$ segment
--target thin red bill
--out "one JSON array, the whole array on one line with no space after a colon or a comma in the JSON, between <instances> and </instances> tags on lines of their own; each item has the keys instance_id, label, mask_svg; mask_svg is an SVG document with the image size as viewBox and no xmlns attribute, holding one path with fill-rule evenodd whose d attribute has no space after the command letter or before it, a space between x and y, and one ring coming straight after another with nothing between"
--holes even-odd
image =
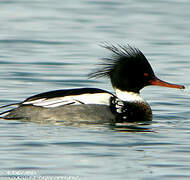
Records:
<instances>
[{"instance_id":1,"label":"thin red bill","mask_svg":"<svg viewBox=\"0 0 190 180\"><path fill-rule=\"evenodd\" d=\"M150 82L150 85L154 85L167 87L172 88L184 89L186 88L182 85L180 85L168 83L159 79L157 77L153 80L148 81Z\"/></svg>"}]
</instances>

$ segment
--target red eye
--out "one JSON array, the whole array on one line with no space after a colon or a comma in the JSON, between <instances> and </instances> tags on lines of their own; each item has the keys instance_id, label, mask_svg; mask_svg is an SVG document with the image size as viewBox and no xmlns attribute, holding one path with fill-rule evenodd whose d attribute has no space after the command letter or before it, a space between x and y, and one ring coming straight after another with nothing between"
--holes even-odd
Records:
<instances>
[{"instance_id":1,"label":"red eye","mask_svg":"<svg viewBox=\"0 0 190 180\"><path fill-rule=\"evenodd\" d=\"M144 76L147 77L150 75L148 73L144 73Z\"/></svg>"}]
</instances>

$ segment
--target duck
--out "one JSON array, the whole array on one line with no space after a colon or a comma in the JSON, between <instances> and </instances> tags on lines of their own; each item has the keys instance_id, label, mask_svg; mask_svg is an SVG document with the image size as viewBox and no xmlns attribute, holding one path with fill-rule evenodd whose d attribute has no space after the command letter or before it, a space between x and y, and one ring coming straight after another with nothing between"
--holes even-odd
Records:
<instances>
[{"instance_id":1,"label":"duck","mask_svg":"<svg viewBox=\"0 0 190 180\"><path fill-rule=\"evenodd\" d=\"M89 74L89 78L98 78L105 77L110 79L114 92L114 93L98 88L79 88L55 90L34 95L18 103L10 104L0 107L5 108L15 106L15 107L0 113L1 117L6 120L17 120L41 122L47 123L50 122L62 122L66 124L76 123L99 124L105 123L112 124L127 122L152 121L152 111L150 106L140 95L140 90L147 86L154 85L171 88L184 89L184 86L170 83L160 80L155 74L150 64L144 54L137 48L130 46L129 44L125 45L116 45L104 44L103 47L110 51L111 55L107 58L103 58L99 68Z\"/></svg>"}]
</instances>

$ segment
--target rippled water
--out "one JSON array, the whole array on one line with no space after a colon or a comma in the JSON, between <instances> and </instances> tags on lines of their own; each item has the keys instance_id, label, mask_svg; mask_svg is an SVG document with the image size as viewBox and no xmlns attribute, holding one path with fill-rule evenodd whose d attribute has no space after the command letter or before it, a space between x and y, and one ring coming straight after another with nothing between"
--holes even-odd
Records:
<instances>
[{"instance_id":1,"label":"rippled water","mask_svg":"<svg viewBox=\"0 0 190 180\"><path fill-rule=\"evenodd\" d=\"M190 66L189 58L190 54L190 23L189 19L190 13L190 2L186 0L177 1L173 0L164 1L134 0L125 1L121 0L116 1L112 0L92 0L64 1L36 0L31 1L23 0L1 0L0 5L0 19L1 23L0 30L0 100L2 105L17 102L37 93L55 89L82 87L98 87L112 91L109 81L104 79L96 80L90 80L86 76L102 56L106 57L109 53L98 45L102 42L119 43L125 44L129 43L141 49L150 61L156 73L161 79L189 86L190 78L189 70ZM151 105L154 115L153 121L149 124L130 124L127 132L121 128L115 129L105 126L91 126L73 127L50 124L39 124L15 121L9 121L1 120L0 127L0 179L13 179L17 177L24 179L127 179L190 179L190 129L189 90L183 91L158 87L147 87L142 91L142 95Z\"/></svg>"}]
</instances>

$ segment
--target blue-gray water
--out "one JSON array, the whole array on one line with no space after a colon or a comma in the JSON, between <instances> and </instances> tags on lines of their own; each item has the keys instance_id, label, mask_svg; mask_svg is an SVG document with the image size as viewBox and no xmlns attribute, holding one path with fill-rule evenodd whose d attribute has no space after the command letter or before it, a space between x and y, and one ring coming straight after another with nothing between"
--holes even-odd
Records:
<instances>
[{"instance_id":1,"label":"blue-gray water","mask_svg":"<svg viewBox=\"0 0 190 180\"><path fill-rule=\"evenodd\" d=\"M101 57L106 57L109 53L98 45L102 42L119 43L124 44L128 43L141 49L147 57L155 70L155 72L161 79L188 86L190 81L190 49L190 2L186 0L170 0L166 1L134 0L125 1L121 0L116 1L112 0L84 0L72 1L64 0L60 1L42 0L0 0L0 9L0 101L2 105L17 102L37 93L57 89L81 87L97 87L112 91L109 81L105 79L93 80L88 79L86 75L93 69ZM145 132L125 131L118 131L105 126L68 127L52 124L40 124L1 120L0 127L0 179L14 179L18 177L25 179L91 179L96 180L115 179L190 179L190 112L189 91L184 91L159 87L147 87L142 91L142 95L151 105L154 115L153 123L146 125L136 125L140 128L144 128Z\"/></svg>"}]
</instances>

